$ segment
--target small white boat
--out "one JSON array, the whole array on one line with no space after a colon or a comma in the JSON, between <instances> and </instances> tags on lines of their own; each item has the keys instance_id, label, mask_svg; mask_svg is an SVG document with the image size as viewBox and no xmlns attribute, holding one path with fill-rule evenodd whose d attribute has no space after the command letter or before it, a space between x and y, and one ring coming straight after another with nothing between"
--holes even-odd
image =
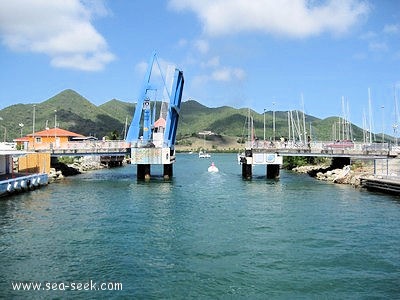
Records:
<instances>
[{"instance_id":1,"label":"small white boat","mask_svg":"<svg viewBox=\"0 0 400 300\"><path fill-rule=\"evenodd\" d=\"M205 151L201 151L200 149L199 154L199 158L210 158L211 156L210 154Z\"/></svg>"},{"instance_id":2,"label":"small white boat","mask_svg":"<svg viewBox=\"0 0 400 300\"><path fill-rule=\"evenodd\" d=\"M215 165L213 161L210 167L208 167L208 172L219 172L219 170Z\"/></svg>"}]
</instances>

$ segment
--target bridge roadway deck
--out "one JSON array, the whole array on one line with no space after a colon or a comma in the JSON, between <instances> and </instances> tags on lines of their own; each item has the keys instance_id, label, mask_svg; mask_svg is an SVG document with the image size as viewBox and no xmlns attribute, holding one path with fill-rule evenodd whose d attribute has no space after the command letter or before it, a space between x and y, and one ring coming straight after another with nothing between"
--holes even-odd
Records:
<instances>
[{"instance_id":1,"label":"bridge roadway deck","mask_svg":"<svg viewBox=\"0 0 400 300\"><path fill-rule=\"evenodd\" d=\"M397 153L389 151L361 151L353 150L337 149L321 150L305 148L288 149L286 148L253 148L253 153L275 153L281 156L298 156L321 157L346 157L362 159L375 159L392 157L396 157Z\"/></svg>"},{"instance_id":2,"label":"bridge roadway deck","mask_svg":"<svg viewBox=\"0 0 400 300\"><path fill-rule=\"evenodd\" d=\"M91 141L79 142L71 141L66 143L62 143L59 145L54 145L46 143L39 145L35 144L35 149L28 149L40 152L50 152L51 157L66 156L87 156L91 155L106 156L121 156L130 153L130 143L123 141Z\"/></svg>"},{"instance_id":3,"label":"bridge roadway deck","mask_svg":"<svg viewBox=\"0 0 400 300\"><path fill-rule=\"evenodd\" d=\"M400 152L398 147L392 147L387 144L360 144L362 143L355 144L351 147L341 147L329 146L325 143L311 143L310 146L290 144L281 143L277 142L278 143L258 143L246 144L246 149L252 149L253 153L274 153L280 156L302 156L325 157L348 157L356 159L370 159L389 158L398 156Z\"/></svg>"},{"instance_id":4,"label":"bridge roadway deck","mask_svg":"<svg viewBox=\"0 0 400 300\"><path fill-rule=\"evenodd\" d=\"M309 147L302 145L276 142L275 143L258 142L254 143L246 143L246 149L251 149L255 153L275 153L281 156L303 156L326 157L346 157L362 159L374 159L395 157L400 154L400 147L391 147L389 144L363 144L359 143L350 148L339 148L327 146L327 144L322 142L316 143L311 143ZM29 150L50 152L52 156L83 156L87 155L114 156L118 156L125 155L130 153L131 143L122 140L114 141L95 141L76 142L72 141L54 146L51 144L46 144L36 145L35 149L27 149Z\"/></svg>"}]
</instances>

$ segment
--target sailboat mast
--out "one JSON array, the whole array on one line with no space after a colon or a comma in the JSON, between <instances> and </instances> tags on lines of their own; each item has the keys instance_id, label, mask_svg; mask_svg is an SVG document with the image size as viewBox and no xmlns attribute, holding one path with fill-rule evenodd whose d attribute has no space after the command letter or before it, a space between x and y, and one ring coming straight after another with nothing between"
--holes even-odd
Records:
<instances>
[{"instance_id":1,"label":"sailboat mast","mask_svg":"<svg viewBox=\"0 0 400 300\"><path fill-rule=\"evenodd\" d=\"M363 143L366 143L367 135L366 126L367 128L366 122L366 118L365 109L363 108L362 120L363 128Z\"/></svg>"},{"instance_id":2,"label":"sailboat mast","mask_svg":"<svg viewBox=\"0 0 400 300\"><path fill-rule=\"evenodd\" d=\"M287 114L288 118L288 141L290 142L291 137L291 133L290 118L290 113L288 110Z\"/></svg>"},{"instance_id":3,"label":"sailboat mast","mask_svg":"<svg viewBox=\"0 0 400 300\"><path fill-rule=\"evenodd\" d=\"M345 115L345 111L344 96L342 96L342 101L341 99L342 105L342 112L341 123L342 137L343 141L345 138L345 122L346 124L345 120L346 116Z\"/></svg>"},{"instance_id":4,"label":"sailboat mast","mask_svg":"<svg viewBox=\"0 0 400 300\"><path fill-rule=\"evenodd\" d=\"M295 123L293 115L293 111L290 111L291 124L292 126L291 125L292 129L292 138L294 144L296 141L295 127Z\"/></svg>"},{"instance_id":5,"label":"sailboat mast","mask_svg":"<svg viewBox=\"0 0 400 300\"><path fill-rule=\"evenodd\" d=\"M347 131L347 139L353 140L352 123L351 125L350 117L350 113L349 102L347 98L347 104L346 102L347 108L346 115Z\"/></svg>"},{"instance_id":6,"label":"sailboat mast","mask_svg":"<svg viewBox=\"0 0 400 300\"><path fill-rule=\"evenodd\" d=\"M372 143L372 114L371 99L371 95L370 88L368 88L368 97L369 113L369 142Z\"/></svg>"},{"instance_id":7,"label":"sailboat mast","mask_svg":"<svg viewBox=\"0 0 400 300\"><path fill-rule=\"evenodd\" d=\"M306 137L307 133L306 132L305 117L304 99L303 94L301 94L302 107L303 115L303 130L304 142L305 144L307 139Z\"/></svg>"},{"instance_id":8,"label":"sailboat mast","mask_svg":"<svg viewBox=\"0 0 400 300\"><path fill-rule=\"evenodd\" d=\"M302 133L301 135L301 129L300 125L299 116L298 110L296 110L297 124L297 131L299 138L301 144L303 142L301 137Z\"/></svg>"},{"instance_id":9,"label":"sailboat mast","mask_svg":"<svg viewBox=\"0 0 400 300\"><path fill-rule=\"evenodd\" d=\"M397 131L398 127L398 121L399 115L397 99L396 90L396 84L394 84L394 93L395 111L395 121L393 126L395 138L395 143L396 147L398 143L398 135Z\"/></svg>"}]
</instances>

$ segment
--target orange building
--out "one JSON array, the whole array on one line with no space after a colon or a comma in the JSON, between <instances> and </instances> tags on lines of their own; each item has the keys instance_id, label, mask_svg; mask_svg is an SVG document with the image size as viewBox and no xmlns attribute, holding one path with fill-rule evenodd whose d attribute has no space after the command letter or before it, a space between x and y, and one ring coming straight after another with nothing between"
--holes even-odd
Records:
<instances>
[{"instance_id":1,"label":"orange building","mask_svg":"<svg viewBox=\"0 0 400 300\"><path fill-rule=\"evenodd\" d=\"M83 135L66 130L59 128L52 128L41 131L37 132L33 134L28 134L27 136L15 139L14 140L15 143L16 141L18 149L33 150L49 149L58 148L62 144L72 140L75 138L79 139L85 137Z\"/></svg>"}]
</instances>

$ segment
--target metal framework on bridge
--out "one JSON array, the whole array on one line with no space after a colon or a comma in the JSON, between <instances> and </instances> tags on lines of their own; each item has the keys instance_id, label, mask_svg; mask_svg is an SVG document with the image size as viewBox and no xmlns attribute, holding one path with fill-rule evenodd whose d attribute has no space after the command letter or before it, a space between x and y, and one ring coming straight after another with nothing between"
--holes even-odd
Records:
<instances>
[{"instance_id":1,"label":"metal framework on bridge","mask_svg":"<svg viewBox=\"0 0 400 300\"><path fill-rule=\"evenodd\" d=\"M173 170L172 165L175 161L175 149L174 149L184 82L183 72L175 68L172 84L172 88L168 88L166 79L162 72L155 52L150 59L142 90L136 105L135 111L127 135L127 141L131 143L131 163L137 165L137 179L150 179L150 168L152 164L163 165L163 175L165 179L171 178L173 174ZM168 99L168 102L162 100L159 119L155 119L157 103L157 94L159 88ZM157 64L161 79L161 89L152 75L153 66Z\"/></svg>"}]
</instances>

